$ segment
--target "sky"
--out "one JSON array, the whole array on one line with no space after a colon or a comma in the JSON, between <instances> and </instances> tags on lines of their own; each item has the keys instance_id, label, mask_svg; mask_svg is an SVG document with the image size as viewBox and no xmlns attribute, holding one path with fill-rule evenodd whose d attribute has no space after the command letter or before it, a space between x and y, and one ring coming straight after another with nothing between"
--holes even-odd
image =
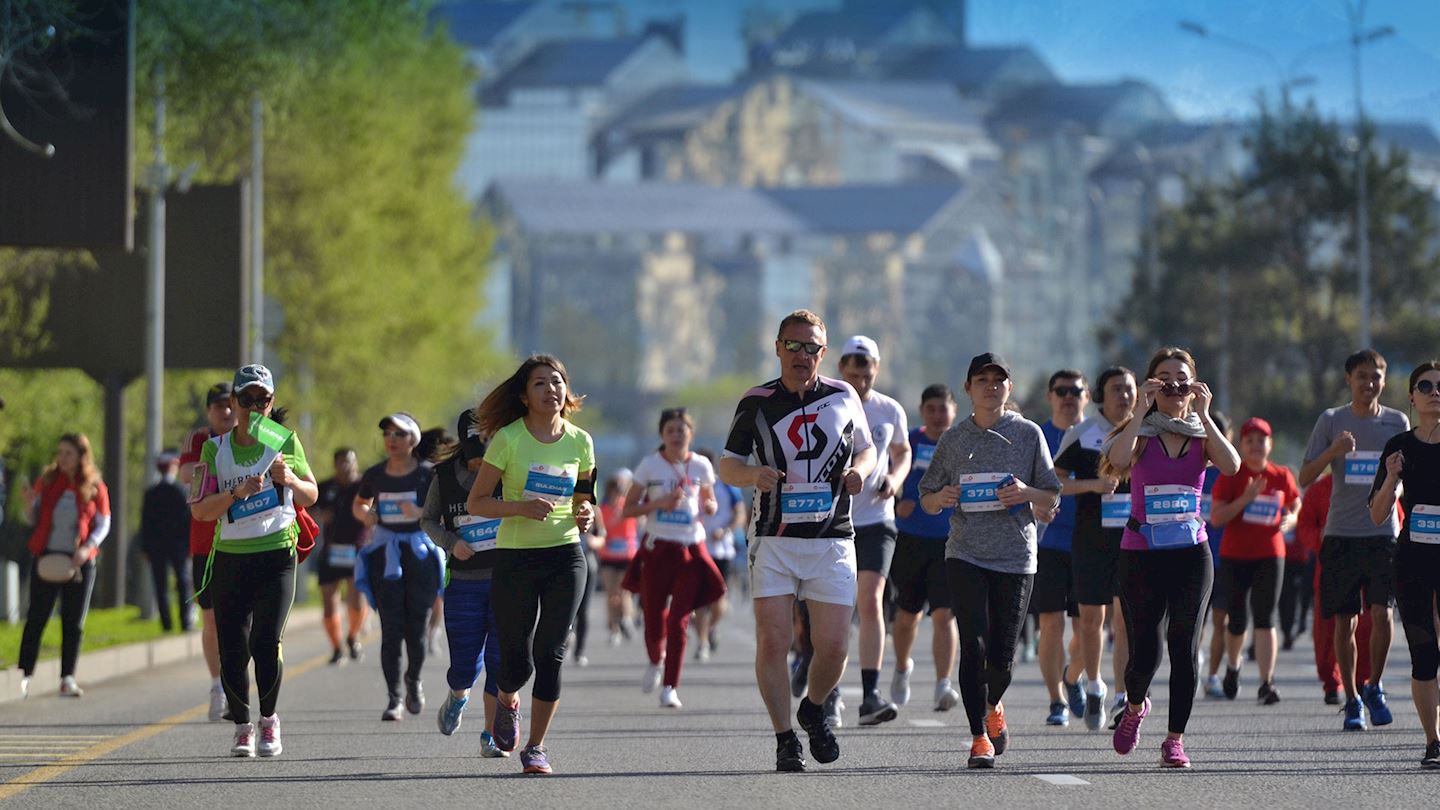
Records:
<instances>
[{"instance_id":1,"label":"sky","mask_svg":"<svg viewBox=\"0 0 1440 810\"><path fill-rule=\"evenodd\" d=\"M1346 120L1354 118L1354 90L1346 0L969 0L967 40L973 45L1030 44L1065 82L1095 82L1130 77L1147 80L1163 91L1178 114L1186 118L1236 118L1251 115L1257 90L1268 86L1273 96L1283 78L1314 80L1294 92L1297 100L1312 96L1322 111ZM1367 0L1364 15L1365 30L1391 25L1396 33L1363 48L1363 96L1367 115L1388 120L1425 120L1440 132L1440 0ZM638 16L686 14L690 64L697 79L723 81L743 66L744 52L738 33L744 8L759 5L776 11L836 7L840 0L623 0ZM1213 35L1205 39L1179 29L1181 19L1205 26Z\"/></svg>"}]
</instances>

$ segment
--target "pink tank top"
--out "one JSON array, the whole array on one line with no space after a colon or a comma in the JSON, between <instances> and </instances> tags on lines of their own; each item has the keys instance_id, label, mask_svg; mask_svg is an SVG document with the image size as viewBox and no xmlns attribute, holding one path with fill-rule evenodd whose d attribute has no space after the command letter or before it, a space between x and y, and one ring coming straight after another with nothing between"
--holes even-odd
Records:
<instances>
[{"instance_id":1,"label":"pink tank top","mask_svg":"<svg viewBox=\"0 0 1440 810\"><path fill-rule=\"evenodd\" d=\"M1162 485L1180 485L1194 488L1198 496L1202 489L1207 461L1204 438L1191 438L1186 447L1184 454L1177 458L1169 458L1159 436L1147 438L1144 449L1131 467L1131 515L1139 523L1146 523L1144 490L1147 486ZM1147 543L1141 535L1127 526L1122 537L1121 548L1125 550L1148 550ZM1207 543L1206 530L1202 521L1197 546Z\"/></svg>"}]
</instances>

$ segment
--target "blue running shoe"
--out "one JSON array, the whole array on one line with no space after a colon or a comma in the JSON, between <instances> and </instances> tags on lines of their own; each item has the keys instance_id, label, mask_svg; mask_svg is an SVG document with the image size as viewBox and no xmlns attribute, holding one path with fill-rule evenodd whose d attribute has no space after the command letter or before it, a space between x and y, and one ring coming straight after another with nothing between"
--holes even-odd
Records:
<instances>
[{"instance_id":1,"label":"blue running shoe","mask_svg":"<svg viewBox=\"0 0 1440 810\"><path fill-rule=\"evenodd\" d=\"M481 732L481 744L480 751L482 758L501 758L510 757L509 753L502 751L496 746L492 735L489 729Z\"/></svg>"},{"instance_id":2,"label":"blue running shoe","mask_svg":"<svg viewBox=\"0 0 1440 810\"><path fill-rule=\"evenodd\" d=\"M439 730L442 734L448 736L453 735L460 725L464 709L468 702L468 697L456 697L453 692L447 692L446 699L440 708L437 717L437 722Z\"/></svg>"},{"instance_id":3,"label":"blue running shoe","mask_svg":"<svg viewBox=\"0 0 1440 810\"><path fill-rule=\"evenodd\" d=\"M1384 726L1393 723L1393 716L1388 706L1383 685L1378 683L1366 687L1362 692L1365 705L1369 715L1371 724L1378 726Z\"/></svg>"},{"instance_id":4,"label":"blue running shoe","mask_svg":"<svg viewBox=\"0 0 1440 810\"><path fill-rule=\"evenodd\" d=\"M1343 731L1365 731L1367 727L1364 714L1364 709L1359 698L1352 698L1346 701L1343 710L1344 716Z\"/></svg>"},{"instance_id":5,"label":"blue running shoe","mask_svg":"<svg viewBox=\"0 0 1440 810\"><path fill-rule=\"evenodd\" d=\"M1070 712L1077 718L1083 718L1086 706L1085 691L1085 677L1082 673L1073 684L1063 682Z\"/></svg>"},{"instance_id":6,"label":"blue running shoe","mask_svg":"<svg viewBox=\"0 0 1440 810\"><path fill-rule=\"evenodd\" d=\"M1069 707L1065 701L1055 701L1050 704L1050 710L1045 722L1049 726L1068 726L1069 718Z\"/></svg>"}]
</instances>

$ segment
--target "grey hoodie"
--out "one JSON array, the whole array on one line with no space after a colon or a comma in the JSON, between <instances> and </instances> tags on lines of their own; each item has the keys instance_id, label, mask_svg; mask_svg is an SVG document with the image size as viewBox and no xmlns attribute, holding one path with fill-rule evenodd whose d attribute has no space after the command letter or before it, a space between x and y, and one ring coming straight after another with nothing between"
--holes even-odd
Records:
<instances>
[{"instance_id":1,"label":"grey hoodie","mask_svg":"<svg viewBox=\"0 0 1440 810\"><path fill-rule=\"evenodd\" d=\"M991 430L981 429L971 417L960 421L940 437L930 466L918 485L922 496L959 483L962 475L991 473L1012 475L1029 487L1058 492L1060 487L1043 433L1038 425L1008 410ZM956 507L951 519L945 555L1000 573L1033 574L1036 570L1036 524L1032 508L1025 504L1015 515L1006 509L968 512Z\"/></svg>"}]
</instances>

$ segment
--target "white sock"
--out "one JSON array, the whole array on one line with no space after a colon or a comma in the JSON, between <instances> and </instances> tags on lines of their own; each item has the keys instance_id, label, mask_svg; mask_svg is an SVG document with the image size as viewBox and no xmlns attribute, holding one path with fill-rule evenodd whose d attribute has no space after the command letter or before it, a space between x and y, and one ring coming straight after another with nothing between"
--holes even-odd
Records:
<instances>
[{"instance_id":1,"label":"white sock","mask_svg":"<svg viewBox=\"0 0 1440 810\"><path fill-rule=\"evenodd\" d=\"M221 677L216 677L212 679L212 689L223 689Z\"/></svg>"},{"instance_id":2,"label":"white sock","mask_svg":"<svg viewBox=\"0 0 1440 810\"><path fill-rule=\"evenodd\" d=\"M1105 682L1101 679L1098 678L1089 682L1086 694L1100 696L1105 687Z\"/></svg>"}]
</instances>

